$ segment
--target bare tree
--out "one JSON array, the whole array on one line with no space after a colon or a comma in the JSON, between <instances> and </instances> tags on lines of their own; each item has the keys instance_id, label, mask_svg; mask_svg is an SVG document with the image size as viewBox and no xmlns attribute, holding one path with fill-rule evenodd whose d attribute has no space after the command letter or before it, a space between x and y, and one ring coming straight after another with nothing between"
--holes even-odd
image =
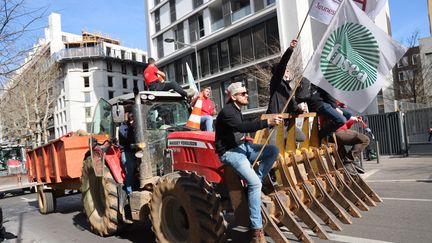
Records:
<instances>
[{"instance_id":1,"label":"bare tree","mask_svg":"<svg viewBox=\"0 0 432 243\"><path fill-rule=\"evenodd\" d=\"M26 37L33 30L37 29L35 26L38 20L44 16L45 12L44 8L31 9L26 7L25 0L0 0L0 89L3 89L4 83L10 76L15 71L21 67L28 52L32 50L32 45L26 45L22 38Z\"/></svg>"}]
</instances>

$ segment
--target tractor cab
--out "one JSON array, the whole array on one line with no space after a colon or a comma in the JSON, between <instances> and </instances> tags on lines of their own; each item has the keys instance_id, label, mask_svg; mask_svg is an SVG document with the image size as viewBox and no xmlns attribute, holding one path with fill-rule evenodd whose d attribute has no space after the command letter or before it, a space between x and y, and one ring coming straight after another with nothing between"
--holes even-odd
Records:
<instances>
[{"instance_id":1,"label":"tractor cab","mask_svg":"<svg viewBox=\"0 0 432 243\"><path fill-rule=\"evenodd\" d=\"M179 94L171 92L155 91L143 91L136 94L132 93L116 97L108 101L101 98L95 110L92 127L92 134L107 134L109 138L118 138L118 128L121 123L125 121L125 113L133 112L135 119L135 125L136 143L137 151L136 156L141 160L140 171L140 178L151 178L157 175L160 175L163 168L164 155L164 151L166 147L166 137L170 131L186 130L185 125L189 116L189 108L185 100Z\"/></svg>"}]
</instances>

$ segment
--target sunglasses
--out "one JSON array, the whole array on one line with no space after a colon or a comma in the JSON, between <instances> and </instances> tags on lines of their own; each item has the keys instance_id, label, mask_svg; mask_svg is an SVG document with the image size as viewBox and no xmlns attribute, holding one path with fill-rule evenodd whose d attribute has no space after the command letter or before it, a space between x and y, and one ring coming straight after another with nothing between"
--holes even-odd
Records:
<instances>
[{"instance_id":1,"label":"sunglasses","mask_svg":"<svg viewBox=\"0 0 432 243\"><path fill-rule=\"evenodd\" d=\"M247 90L246 92L243 92L235 94L235 95L239 95L244 97L244 96L248 95L248 94Z\"/></svg>"}]
</instances>

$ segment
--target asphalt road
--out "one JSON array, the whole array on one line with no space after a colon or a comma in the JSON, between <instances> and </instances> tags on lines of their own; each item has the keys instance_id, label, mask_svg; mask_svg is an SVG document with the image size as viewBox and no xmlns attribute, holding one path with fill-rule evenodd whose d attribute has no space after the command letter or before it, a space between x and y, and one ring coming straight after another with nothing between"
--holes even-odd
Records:
<instances>
[{"instance_id":1,"label":"asphalt road","mask_svg":"<svg viewBox=\"0 0 432 243\"><path fill-rule=\"evenodd\" d=\"M343 229L339 232L335 232L325 227L332 239L327 241L311 236L315 242L354 242L358 243L365 242L375 243L390 242L419 242L432 243L432 157L426 157L413 158L383 158L380 164L373 162L366 162L364 166L368 172L363 176L369 184L385 201L367 212L361 212L362 218L353 220L353 225L341 225ZM14 195L8 194L5 199L0 200L0 204L4 212L5 227L7 232L5 242L31 243L84 242L154 242L154 237L150 229L140 225L127 228L125 232L117 236L103 238L93 234L89 230L89 226L82 211L82 207L79 194L58 199L57 212L49 215L42 215L38 212L36 194L28 194ZM287 236L292 242L296 242L295 237L287 232ZM234 238L231 242L237 242Z\"/></svg>"}]
</instances>

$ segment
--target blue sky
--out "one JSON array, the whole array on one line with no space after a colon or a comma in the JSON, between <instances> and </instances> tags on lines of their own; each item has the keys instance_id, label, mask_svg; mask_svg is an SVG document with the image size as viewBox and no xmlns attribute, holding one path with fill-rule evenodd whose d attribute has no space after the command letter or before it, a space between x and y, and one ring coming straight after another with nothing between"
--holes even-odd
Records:
<instances>
[{"instance_id":1,"label":"blue sky","mask_svg":"<svg viewBox=\"0 0 432 243\"><path fill-rule=\"evenodd\" d=\"M106 33L115 38L119 38L125 46L138 48L146 50L147 44L144 8L144 0L117 0L113 1L101 0L89 0L85 1L77 0L27 0L32 8L41 7L47 7L47 14L51 12L56 12L62 14L62 25L63 31L78 34L84 29L91 31ZM420 36L423 37L429 36L429 28L427 10L427 0L389 0L390 6L390 13L393 37L398 41L406 42L406 40L416 29L420 31ZM47 25L47 18L41 20L41 25ZM44 34L41 30L37 35L40 37Z\"/></svg>"}]
</instances>

